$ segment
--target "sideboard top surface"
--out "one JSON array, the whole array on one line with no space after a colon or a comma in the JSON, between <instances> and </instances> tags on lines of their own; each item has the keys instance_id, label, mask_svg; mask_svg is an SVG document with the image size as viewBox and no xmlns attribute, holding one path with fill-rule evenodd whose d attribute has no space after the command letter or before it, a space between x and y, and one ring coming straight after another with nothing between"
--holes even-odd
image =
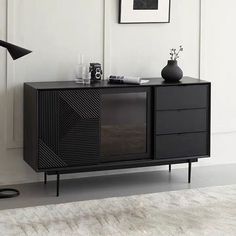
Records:
<instances>
[{"instance_id":1,"label":"sideboard top surface","mask_svg":"<svg viewBox=\"0 0 236 236\"><path fill-rule=\"evenodd\" d=\"M149 82L144 84L139 85L135 84L109 84L106 80L93 83L89 85L78 84L73 81L65 81L45 82L34 82L24 83L27 85L35 89L40 90L62 89L77 89L98 88L116 88L131 87L162 86L173 86L188 85L209 84L209 82L189 77L184 77L181 81L173 83L169 83L164 81L162 78L143 78L149 80Z\"/></svg>"}]
</instances>

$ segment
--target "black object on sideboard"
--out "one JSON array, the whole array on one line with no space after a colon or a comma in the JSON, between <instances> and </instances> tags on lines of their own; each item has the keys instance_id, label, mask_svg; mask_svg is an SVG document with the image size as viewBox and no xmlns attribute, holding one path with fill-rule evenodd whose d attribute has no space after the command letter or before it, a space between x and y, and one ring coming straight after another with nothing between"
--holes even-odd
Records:
<instances>
[{"instance_id":1,"label":"black object on sideboard","mask_svg":"<svg viewBox=\"0 0 236 236\"><path fill-rule=\"evenodd\" d=\"M24 84L24 159L36 172L44 172L46 184L47 175L57 175L57 197L59 193L59 181L60 174L91 171L163 165L168 165L171 172L171 164L188 163L189 168L188 181L191 182L191 164L201 158L210 156L210 110L211 84L206 81L185 77L178 83L167 83L159 78L150 79L149 83L141 85L109 84L105 81L89 85L80 85L73 82L36 82Z\"/></svg>"}]
</instances>

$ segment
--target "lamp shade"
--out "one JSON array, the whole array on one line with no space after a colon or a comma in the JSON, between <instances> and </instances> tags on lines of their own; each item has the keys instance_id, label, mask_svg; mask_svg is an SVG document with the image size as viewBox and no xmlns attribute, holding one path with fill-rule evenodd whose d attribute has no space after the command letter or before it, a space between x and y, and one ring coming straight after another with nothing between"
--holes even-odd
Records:
<instances>
[{"instance_id":1,"label":"lamp shade","mask_svg":"<svg viewBox=\"0 0 236 236\"><path fill-rule=\"evenodd\" d=\"M14 60L15 60L28 54L32 52L33 51L27 50L29 49L22 48L13 44L0 40L0 46L5 47L8 51L13 59Z\"/></svg>"}]
</instances>

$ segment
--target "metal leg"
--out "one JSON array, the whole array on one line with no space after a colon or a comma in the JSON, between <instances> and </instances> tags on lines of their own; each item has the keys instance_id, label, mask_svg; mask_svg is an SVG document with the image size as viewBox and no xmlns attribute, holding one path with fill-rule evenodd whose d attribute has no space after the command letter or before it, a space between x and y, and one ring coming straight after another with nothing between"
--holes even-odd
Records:
<instances>
[{"instance_id":1,"label":"metal leg","mask_svg":"<svg viewBox=\"0 0 236 236\"><path fill-rule=\"evenodd\" d=\"M188 183L191 183L191 173L192 165L191 161L189 161L188 166Z\"/></svg>"},{"instance_id":2,"label":"metal leg","mask_svg":"<svg viewBox=\"0 0 236 236\"><path fill-rule=\"evenodd\" d=\"M60 175L61 174L57 173L57 198L59 195L59 189L60 179Z\"/></svg>"},{"instance_id":3,"label":"metal leg","mask_svg":"<svg viewBox=\"0 0 236 236\"><path fill-rule=\"evenodd\" d=\"M172 168L170 167L172 167L170 163L169 166L169 172L171 172Z\"/></svg>"},{"instance_id":4,"label":"metal leg","mask_svg":"<svg viewBox=\"0 0 236 236\"><path fill-rule=\"evenodd\" d=\"M44 184L47 184L47 174L48 173L44 172Z\"/></svg>"}]
</instances>

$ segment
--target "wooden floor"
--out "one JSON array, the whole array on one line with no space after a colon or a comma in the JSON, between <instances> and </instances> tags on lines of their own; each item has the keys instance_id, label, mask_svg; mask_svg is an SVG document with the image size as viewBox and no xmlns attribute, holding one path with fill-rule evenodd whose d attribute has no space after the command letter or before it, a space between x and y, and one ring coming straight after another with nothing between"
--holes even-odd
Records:
<instances>
[{"instance_id":1,"label":"wooden floor","mask_svg":"<svg viewBox=\"0 0 236 236\"><path fill-rule=\"evenodd\" d=\"M126 196L150 193L164 192L183 189L225 185L236 184L236 164L232 165L223 165L204 167L193 167L192 174L192 184L187 184L187 169L173 169L170 174L168 170L168 166L166 166L166 171L160 171L139 173L123 174L107 176L93 177L68 180L61 180L60 197L56 197L56 185L55 181L50 181L51 176L47 185L43 183L36 183L11 186L20 190L21 194L19 197L8 199L0 199L0 209L6 209L51 204L79 201L94 199L99 199L111 197Z\"/></svg>"}]
</instances>

